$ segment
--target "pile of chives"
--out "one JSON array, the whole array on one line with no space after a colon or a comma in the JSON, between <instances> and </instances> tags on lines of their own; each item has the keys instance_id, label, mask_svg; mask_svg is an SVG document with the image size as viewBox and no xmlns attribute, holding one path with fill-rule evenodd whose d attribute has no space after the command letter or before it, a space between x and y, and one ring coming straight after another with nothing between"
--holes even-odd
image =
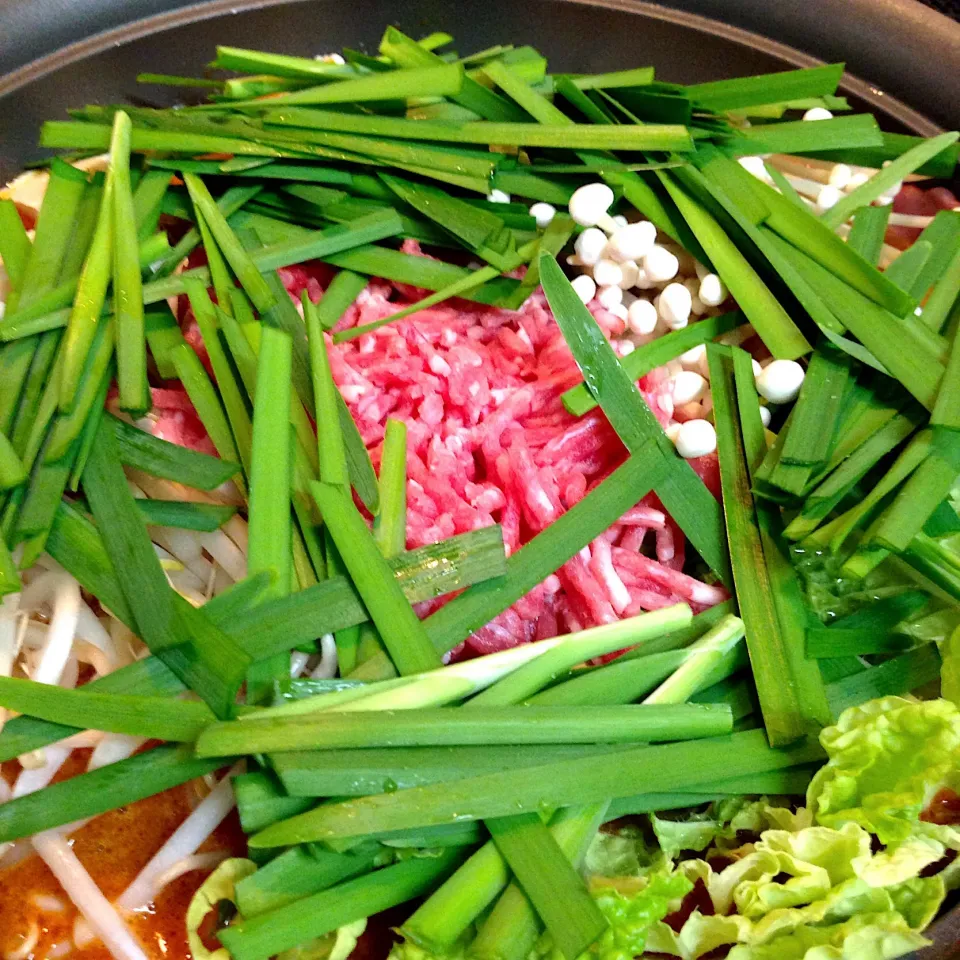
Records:
<instances>
[{"instance_id":1,"label":"pile of chives","mask_svg":"<svg viewBox=\"0 0 960 960\"><path fill-rule=\"evenodd\" d=\"M0 325L0 594L20 590L19 572L46 550L150 646L151 656L74 692L0 677L0 706L25 712L0 732L0 760L34 750L87 727L168 740L171 744L0 807L0 843L98 814L248 757L251 770L235 786L252 848L289 848L237 886L242 919L220 935L235 960L262 960L373 912L430 894L402 931L425 948L450 948L482 918L472 949L479 958L530 946L545 927L564 956L575 960L606 927L576 870L585 843L614 810L665 810L732 794L799 792L821 755L814 734L845 705L923 685L940 667L931 646L910 648L896 629L935 596L960 603L960 562L950 540L960 529L952 493L960 473L960 230L949 212L937 216L912 250L883 274L876 267L888 213L870 204L907 174L950 175L957 161L956 133L925 140L884 135L866 114L802 124L790 113L799 102L844 111L838 65L691 86L659 85L648 67L601 75L553 75L536 49L506 45L469 59L443 52L445 35L417 41L389 27L376 59L347 51L343 65L221 46L214 66L242 74L227 80L143 77L209 92L207 102L174 110L90 106L43 128L44 146L111 153L104 173L88 175L57 159L32 241L11 202L0 199L0 252L12 287ZM628 450L628 460L550 528L507 559L496 527L405 553L404 426L390 422L378 478L329 369L328 346L376 328L330 332L373 275L431 293L383 322L397 322L453 296L515 310L541 281L585 381L562 398L574 416L600 406ZM444 668L440 657L566 562L648 492L656 492L712 574L732 588L733 606L692 616L681 606L461 667ZM616 190L615 212L634 208L724 280L739 308L656 340L619 362L555 260L578 227L562 215L543 233L527 209L534 200L564 206L577 186L600 179ZM215 505L132 499L123 481L123 466L207 491L231 482L250 525L249 575L198 611L169 587L150 544L147 524L216 531L236 510ZM719 506L662 434L633 382L700 343L709 345L725 504ZM825 627L814 619L788 558L791 543L831 553L847 577L862 578L891 557L921 585ZM771 171L776 190L747 176L736 157L776 151L883 168L819 218ZM711 342L750 323L773 356L804 361L808 376L795 408L767 446L746 354ZM156 439L102 409L115 380L120 410L134 418L150 411L153 376L180 380L220 456L199 455ZM288 654L332 631L345 679L289 681ZM314 258L340 269L320 303L291 304L275 271ZM211 375L184 339L165 300L187 296L210 359ZM422 622L412 603L462 589L456 599ZM636 644L631 658L584 672L579 663ZM757 688L763 730L730 731L753 711L749 688ZM173 247L159 225L162 214L192 223ZM400 252L406 238L453 255L434 260ZM441 848L440 857L404 860L398 849ZM200 246L208 266L174 272ZM353 714L387 709L378 727ZM513 195L505 205L486 199L494 188ZM853 216L847 244L834 230Z\"/></svg>"}]
</instances>

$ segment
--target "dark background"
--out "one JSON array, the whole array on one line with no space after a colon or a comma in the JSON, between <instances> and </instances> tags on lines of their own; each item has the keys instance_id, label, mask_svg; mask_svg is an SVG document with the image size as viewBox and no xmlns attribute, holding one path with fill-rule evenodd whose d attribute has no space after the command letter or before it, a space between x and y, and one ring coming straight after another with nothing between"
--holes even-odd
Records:
<instances>
[{"instance_id":1,"label":"dark background","mask_svg":"<svg viewBox=\"0 0 960 960\"><path fill-rule=\"evenodd\" d=\"M922 0L929 6L946 15L954 17L956 19L960 19L960 0Z\"/></svg>"}]
</instances>

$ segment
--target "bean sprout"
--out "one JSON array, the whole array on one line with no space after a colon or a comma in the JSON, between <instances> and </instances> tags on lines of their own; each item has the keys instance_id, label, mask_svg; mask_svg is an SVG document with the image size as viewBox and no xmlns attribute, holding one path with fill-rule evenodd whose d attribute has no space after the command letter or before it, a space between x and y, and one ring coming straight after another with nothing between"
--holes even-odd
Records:
<instances>
[{"instance_id":1,"label":"bean sprout","mask_svg":"<svg viewBox=\"0 0 960 960\"><path fill-rule=\"evenodd\" d=\"M79 586L74 578L58 571L50 571L42 574L24 588L21 598L21 611L32 611L45 602L50 602L53 610L47 643L32 678L37 682L51 684L58 683L67 664L79 621L81 600Z\"/></svg>"},{"instance_id":2,"label":"bean sprout","mask_svg":"<svg viewBox=\"0 0 960 960\"><path fill-rule=\"evenodd\" d=\"M70 844L59 832L54 830L39 834L32 839L35 848L75 905L116 960L147 960L146 954L115 909L109 902L78 859Z\"/></svg>"},{"instance_id":3,"label":"bean sprout","mask_svg":"<svg viewBox=\"0 0 960 960\"><path fill-rule=\"evenodd\" d=\"M33 902L42 912L49 912L60 913L64 911L66 907L62 900L49 894L43 894L37 893L32 898Z\"/></svg>"},{"instance_id":4,"label":"bean sprout","mask_svg":"<svg viewBox=\"0 0 960 960\"><path fill-rule=\"evenodd\" d=\"M158 879L180 861L192 855L226 817L236 804L231 781L232 776L244 769L239 763L226 775L204 800L200 803L140 872L116 902L118 906L129 911L141 909L153 900L159 888Z\"/></svg>"},{"instance_id":5,"label":"bean sprout","mask_svg":"<svg viewBox=\"0 0 960 960\"><path fill-rule=\"evenodd\" d=\"M328 679L336 676L338 664L337 650L333 634L322 634L320 639L321 651L321 661L311 674L314 679Z\"/></svg>"},{"instance_id":6,"label":"bean sprout","mask_svg":"<svg viewBox=\"0 0 960 960\"><path fill-rule=\"evenodd\" d=\"M200 534L199 539L203 547L228 574L235 582L244 579L247 574L247 562L246 557L237 545L222 531L218 530L212 533L206 533Z\"/></svg>"},{"instance_id":7,"label":"bean sprout","mask_svg":"<svg viewBox=\"0 0 960 960\"><path fill-rule=\"evenodd\" d=\"M21 945L13 950L5 952L4 956L4 960L27 960L31 956L39 941L40 935L40 928L36 921L32 919L27 935L25 936Z\"/></svg>"},{"instance_id":8,"label":"bean sprout","mask_svg":"<svg viewBox=\"0 0 960 960\"><path fill-rule=\"evenodd\" d=\"M12 594L0 600L0 676L11 676L19 648L19 610L20 594ZM0 730L7 717L6 709L0 709Z\"/></svg>"},{"instance_id":9,"label":"bean sprout","mask_svg":"<svg viewBox=\"0 0 960 960\"><path fill-rule=\"evenodd\" d=\"M291 663L290 674L292 678L296 678L301 675L310 658L309 654L298 651L293 651L291 655Z\"/></svg>"},{"instance_id":10,"label":"bean sprout","mask_svg":"<svg viewBox=\"0 0 960 960\"><path fill-rule=\"evenodd\" d=\"M131 756L146 742L146 738L120 734L107 734L100 741L92 753L88 762L88 772L113 763L121 761Z\"/></svg>"}]
</instances>

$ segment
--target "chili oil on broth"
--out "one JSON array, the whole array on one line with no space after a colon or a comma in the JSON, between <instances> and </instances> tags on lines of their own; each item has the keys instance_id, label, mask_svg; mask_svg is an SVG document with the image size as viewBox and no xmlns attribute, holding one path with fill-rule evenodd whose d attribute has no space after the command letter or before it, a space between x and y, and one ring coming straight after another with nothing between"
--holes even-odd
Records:
<instances>
[{"instance_id":1,"label":"chili oil on broth","mask_svg":"<svg viewBox=\"0 0 960 960\"><path fill-rule=\"evenodd\" d=\"M96 817L69 837L75 853L108 900L114 902L200 801L196 785L187 784ZM75 946L74 931L80 914L40 856L32 853L7 867L0 863L0 958L17 955L36 923L40 932L38 943L22 960L45 960L59 956L76 960L112 960L111 954L98 938L81 948ZM168 884L152 904L123 917L151 960L192 960L186 937L185 915L190 901L211 870L195 870ZM229 855L241 855L246 847L235 810L200 848L200 852L223 851ZM55 780L60 780L84 772L91 751L75 750ZM57 911L42 908L48 898L55 898L64 908Z\"/></svg>"}]
</instances>

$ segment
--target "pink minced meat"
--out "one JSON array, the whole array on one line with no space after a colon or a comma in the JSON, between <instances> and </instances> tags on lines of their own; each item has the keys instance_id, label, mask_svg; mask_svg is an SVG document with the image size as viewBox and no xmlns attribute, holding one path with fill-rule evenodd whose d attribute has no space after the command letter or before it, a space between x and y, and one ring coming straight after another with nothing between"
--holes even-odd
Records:
<instances>
[{"instance_id":1,"label":"pink minced meat","mask_svg":"<svg viewBox=\"0 0 960 960\"><path fill-rule=\"evenodd\" d=\"M500 522L507 551L512 552L556 520L625 459L624 448L599 409L577 420L563 409L560 395L582 378L541 291L514 312L457 300L422 311L407 319L329 349L334 376L378 467L387 418L401 419L408 427L407 544L411 548ZM725 591L682 574L685 539L653 494L648 496L601 536L530 593L468 640L469 652L486 653L683 601L699 611L727 597ZM364 290L336 329L343 329L380 320L424 293L376 279ZM281 271L287 289L295 298L304 287L317 299L324 276L308 266ZM660 422L669 423L673 414L671 399L658 389L663 375L651 374L640 383L645 398ZM590 309L608 337L623 333L623 322L593 302ZM717 472L715 456L692 464L716 494ZM405 252L420 254L419 246L408 240Z\"/></svg>"}]
</instances>

